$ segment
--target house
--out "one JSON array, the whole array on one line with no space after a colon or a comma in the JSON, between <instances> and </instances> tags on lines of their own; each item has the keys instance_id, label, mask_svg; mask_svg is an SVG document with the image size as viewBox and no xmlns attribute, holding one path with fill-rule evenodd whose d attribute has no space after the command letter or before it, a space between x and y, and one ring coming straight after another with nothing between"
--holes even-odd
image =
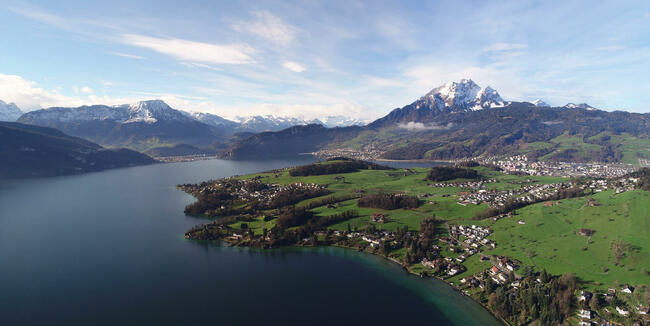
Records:
<instances>
[{"instance_id":1,"label":"house","mask_svg":"<svg viewBox=\"0 0 650 326\"><path fill-rule=\"evenodd\" d=\"M624 286L621 290L621 292L628 293L628 294L632 294L634 292L634 288L630 286Z\"/></svg>"},{"instance_id":2,"label":"house","mask_svg":"<svg viewBox=\"0 0 650 326\"><path fill-rule=\"evenodd\" d=\"M637 311L638 309L639 314L644 315L649 315L650 313L650 306L638 306Z\"/></svg>"},{"instance_id":3,"label":"house","mask_svg":"<svg viewBox=\"0 0 650 326\"><path fill-rule=\"evenodd\" d=\"M371 221L377 223L384 223L385 221L384 215L381 213L374 213L371 218Z\"/></svg>"},{"instance_id":4,"label":"house","mask_svg":"<svg viewBox=\"0 0 650 326\"><path fill-rule=\"evenodd\" d=\"M527 223L523 220L519 220L518 223L518 224L523 225Z\"/></svg>"},{"instance_id":5,"label":"house","mask_svg":"<svg viewBox=\"0 0 650 326\"><path fill-rule=\"evenodd\" d=\"M579 317L585 319L591 319L592 317L592 311L583 309L582 309L578 311L578 313Z\"/></svg>"},{"instance_id":6,"label":"house","mask_svg":"<svg viewBox=\"0 0 650 326\"><path fill-rule=\"evenodd\" d=\"M594 295L590 292L586 291L581 291L581 295L578 297L578 301L583 301L588 302L591 298Z\"/></svg>"},{"instance_id":7,"label":"house","mask_svg":"<svg viewBox=\"0 0 650 326\"><path fill-rule=\"evenodd\" d=\"M491 269L491 273L494 274L500 273L498 272L500 271L498 267L494 266Z\"/></svg>"},{"instance_id":8,"label":"house","mask_svg":"<svg viewBox=\"0 0 650 326\"><path fill-rule=\"evenodd\" d=\"M617 306L616 309L619 314L623 316L627 316L629 314L629 310L628 312L624 307Z\"/></svg>"},{"instance_id":9,"label":"house","mask_svg":"<svg viewBox=\"0 0 650 326\"><path fill-rule=\"evenodd\" d=\"M452 276L458 273L458 270L456 268L452 268L448 271L448 275Z\"/></svg>"}]
</instances>

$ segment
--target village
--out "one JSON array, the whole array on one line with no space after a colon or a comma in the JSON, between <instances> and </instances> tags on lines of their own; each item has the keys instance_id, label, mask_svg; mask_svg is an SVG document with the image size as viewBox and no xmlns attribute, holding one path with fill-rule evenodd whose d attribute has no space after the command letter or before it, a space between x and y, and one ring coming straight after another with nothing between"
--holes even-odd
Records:
<instances>
[{"instance_id":1,"label":"village","mask_svg":"<svg viewBox=\"0 0 650 326\"><path fill-rule=\"evenodd\" d=\"M506 173L521 173L536 176L575 177L610 178L620 177L634 171L635 167L631 164L611 163L580 163L564 162L542 161L530 161L526 155L519 155L503 158L494 158L496 157L476 159L483 164L489 164L500 167Z\"/></svg>"}]
</instances>

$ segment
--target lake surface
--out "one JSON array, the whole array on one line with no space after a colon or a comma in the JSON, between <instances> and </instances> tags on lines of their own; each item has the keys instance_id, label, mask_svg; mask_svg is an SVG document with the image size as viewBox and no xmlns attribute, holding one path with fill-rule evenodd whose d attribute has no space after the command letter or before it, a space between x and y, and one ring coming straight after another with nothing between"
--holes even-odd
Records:
<instances>
[{"instance_id":1,"label":"lake surface","mask_svg":"<svg viewBox=\"0 0 650 326\"><path fill-rule=\"evenodd\" d=\"M396 265L378 257L340 248L289 248L264 251L195 242L183 239L184 231L203 220L183 215L183 208L194 198L174 188L176 184L186 183L312 162L311 156L292 159L265 161L227 161L215 160L147 166L73 176L0 182L0 325L175 325L190 324L231 325L320 325L365 324L386 325L423 323L429 325L500 325L493 317L477 304L440 281L408 275Z\"/></svg>"}]
</instances>

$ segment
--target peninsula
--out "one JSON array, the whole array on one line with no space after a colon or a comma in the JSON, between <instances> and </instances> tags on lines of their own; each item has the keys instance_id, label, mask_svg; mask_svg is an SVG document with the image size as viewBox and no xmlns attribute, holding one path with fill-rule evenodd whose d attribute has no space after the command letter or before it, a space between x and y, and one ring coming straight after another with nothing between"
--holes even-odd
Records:
<instances>
[{"instance_id":1,"label":"peninsula","mask_svg":"<svg viewBox=\"0 0 650 326\"><path fill-rule=\"evenodd\" d=\"M370 162L342 157L336 157L314 164L179 186L198 200L185 208L185 213L211 219L185 232L186 239L209 241L224 241L231 245L273 248L284 246L341 246L382 256L423 277L436 277L445 281L483 305L507 324L559 324L584 325L593 322L648 323L650 240L649 217L650 207L650 168L633 172L619 166L565 165L561 170L544 167L542 163L521 163L522 157L486 162L464 161L455 165L429 168L394 168ZM531 167L552 171L547 173L533 173ZM513 167L522 166L531 171L524 173ZM592 171L606 171L601 178Z\"/></svg>"}]
</instances>

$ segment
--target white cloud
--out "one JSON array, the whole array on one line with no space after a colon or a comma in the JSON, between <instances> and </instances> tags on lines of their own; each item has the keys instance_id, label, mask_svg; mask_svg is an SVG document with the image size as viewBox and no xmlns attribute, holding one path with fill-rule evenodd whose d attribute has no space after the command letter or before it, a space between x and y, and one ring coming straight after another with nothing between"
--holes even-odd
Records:
<instances>
[{"instance_id":1,"label":"white cloud","mask_svg":"<svg viewBox=\"0 0 650 326\"><path fill-rule=\"evenodd\" d=\"M617 45L610 45L606 46L601 46L596 48L596 50L603 51L616 51L623 50L624 48L623 46Z\"/></svg>"},{"instance_id":2,"label":"white cloud","mask_svg":"<svg viewBox=\"0 0 650 326\"><path fill-rule=\"evenodd\" d=\"M81 92L85 94L93 94L94 92L90 87L86 86L85 86L81 88Z\"/></svg>"},{"instance_id":3,"label":"white cloud","mask_svg":"<svg viewBox=\"0 0 650 326\"><path fill-rule=\"evenodd\" d=\"M118 56L126 58L134 59L139 60L145 59L145 57L140 56L126 53L116 52L111 52L112 55Z\"/></svg>"},{"instance_id":4,"label":"white cloud","mask_svg":"<svg viewBox=\"0 0 650 326\"><path fill-rule=\"evenodd\" d=\"M306 67L298 63L291 61L287 61L283 63L283 67L289 70L300 73L306 70Z\"/></svg>"},{"instance_id":5,"label":"white cloud","mask_svg":"<svg viewBox=\"0 0 650 326\"><path fill-rule=\"evenodd\" d=\"M184 61L219 64L241 64L252 63L255 61L249 56L256 51L248 45L239 44L221 45L206 43L174 38L159 38L135 34L127 34L122 36L122 42L135 46L146 48L165 54Z\"/></svg>"},{"instance_id":6,"label":"white cloud","mask_svg":"<svg viewBox=\"0 0 650 326\"><path fill-rule=\"evenodd\" d=\"M443 130L450 129L453 125L452 123L448 123L448 124L444 126L438 125L434 123L426 124L419 122L409 122L405 124L399 124L398 127L401 128L406 129L410 131L414 131L435 130Z\"/></svg>"},{"instance_id":7,"label":"white cloud","mask_svg":"<svg viewBox=\"0 0 650 326\"><path fill-rule=\"evenodd\" d=\"M493 44L489 46L484 49L485 52L500 51L504 51L521 50L527 48L527 44L519 43L507 43L499 42Z\"/></svg>"},{"instance_id":8,"label":"white cloud","mask_svg":"<svg viewBox=\"0 0 650 326\"><path fill-rule=\"evenodd\" d=\"M258 11L253 13L256 19L254 22L238 22L232 25L233 29L240 31L245 31L271 42L283 46L287 46L295 40L298 29L291 25L286 23L280 18L265 11Z\"/></svg>"},{"instance_id":9,"label":"white cloud","mask_svg":"<svg viewBox=\"0 0 650 326\"><path fill-rule=\"evenodd\" d=\"M223 69L205 64L193 62L180 62L181 65L191 68L203 68L212 70L217 71L222 71Z\"/></svg>"},{"instance_id":10,"label":"white cloud","mask_svg":"<svg viewBox=\"0 0 650 326\"><path fill-rule=\"evenodd\" d=\"M8 75L0 73L0 99L6 102L14 102L24 111L29 111L39 109L42 107L56 106L63 105L72 101L72 98L64 96L55 90L46 90L37 86L35 82L27 80L17 75Z\"/></svg>"}]
</instances>

